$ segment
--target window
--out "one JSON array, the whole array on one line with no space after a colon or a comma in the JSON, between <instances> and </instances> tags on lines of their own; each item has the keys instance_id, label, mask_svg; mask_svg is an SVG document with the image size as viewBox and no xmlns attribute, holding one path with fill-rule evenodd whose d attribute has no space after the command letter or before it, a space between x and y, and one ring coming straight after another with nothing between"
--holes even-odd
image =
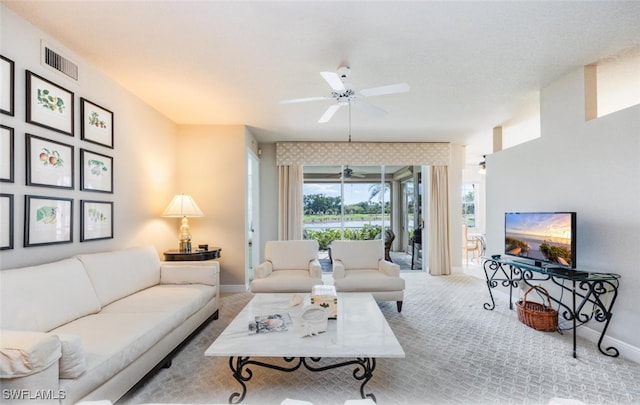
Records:
<instances>
[{"instance_id":1,"label":"window","mask_svg":"<svg viewBox=\"0 0 640 405\"><path fill-rule=\"evenodd\" d=\"M476 219L477 193L478 185L473 183L471 183L462 185L462 210L463 224L470 228L476 228Z\"/></svg>"},{"instance_id":2,"label":"window","mask_svg":"<svg viewBox=\"0 0 640 405\"><path fill-rule=\"evenodd\" d=\"M305 237L318 240L321 250L326 248L332 240L341 239L372 239L381 234L383 229L390 226L390 186L388 182L381 182L383 167L360 166L356 167L345 166L339 167L326 166L322 167L305 166L305 179L303 189L304 233Z\"/></svg>"}]
</instances>

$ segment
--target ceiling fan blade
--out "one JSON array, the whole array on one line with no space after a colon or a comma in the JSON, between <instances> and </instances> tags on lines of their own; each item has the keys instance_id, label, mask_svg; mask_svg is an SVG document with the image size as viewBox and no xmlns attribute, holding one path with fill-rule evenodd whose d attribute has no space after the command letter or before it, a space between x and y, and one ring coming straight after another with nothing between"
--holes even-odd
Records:
<instances>
[{"instance_id":1,"label":"ceiling fan blade","mask_svg":"<svg viewBox=\"0 0 640 405\"><path fill-rule=\"evenodd\" d=\"M318 121L318 123L324 123L328 122L342 105L342 103L337 103L330 106L329 107Z\"/></svg>"},{"instance_id":2,"label":"ceiling fan blade","mask_svg":"<svg viewBox=\"0 0 640 405\"><path fill-rule=\"evenodd\" d=\"M280 104L298 103L301 102L318 101L323 100L332 99L331 97L319 96L318 97L314 97L300 98L284 100L280 101Z\"/></svg>"},{"instance_id":3,"label":"ceiling fan blade","mask_svg":"<svg viewBox=\"0 0 640 405\"><path fill-rule=\"evenodd\" d=\"M387 112L381 108L368 103L361 100L355 99L357 100L353 100L354 105L362 110L363 110L375 116L383 116L387 114Z\"/></svg>"},{"instance_id":4,"label":"ceiling fan blade","mask_svg":"<svg viewBox=\"0 0 640 405\"><path fill-rule=\"evenodd\" d=\"M320 72L321 75L334 91L339 92L344 92L346 89L343 82L342 81L338 75L334 72Z\"/></svg>"},{"instance_id":5,"label":"ceiling fan blade","mask_svg":"<svg viewBox=\"0 0 640 405\"><path fill-rule=\"evenodd\" d=\"M397 84L387 85L378 87L370 88L359 91L359 95L360 94L366 97L375 96L407 92L411 89L407 83L399 83Z\"/></svg>"}]
</instances>

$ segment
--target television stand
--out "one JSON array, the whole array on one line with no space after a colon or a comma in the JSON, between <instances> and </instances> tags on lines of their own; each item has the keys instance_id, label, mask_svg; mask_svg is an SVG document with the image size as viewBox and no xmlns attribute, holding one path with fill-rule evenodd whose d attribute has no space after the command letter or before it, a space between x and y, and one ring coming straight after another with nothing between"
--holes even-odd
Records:
<instances>
[{"instance_id":1,"label":"television stand","mask_svg":"<svg viewBox=\"0 0 640 405\"><path fill-rule=\"evenodd\" d=\"M612 357L619 357L619 352L616 348L611 346L603 349L602 343L612 316L612 309L617 297L620 275L613 273L605 273L550 267L541 267L505 258L490 258L484 258L483 267L491 301L482 306L487 310L494 310L495 304L492 289L501 286L509 288L509 307L513 310L513 289L518 288L521 283L530 287L535 287L534 282L549 281L561 288L559 296L548 296L557 305L558 313L566 320L571 322L573 335L573 357L576 358L576 328L592 320L604 323L598 342L598 349L605 355ZM563 292L570 292L570 303L562 300ZM558 333L563 331L558 327Z\"/></svg>"}]
</instances>

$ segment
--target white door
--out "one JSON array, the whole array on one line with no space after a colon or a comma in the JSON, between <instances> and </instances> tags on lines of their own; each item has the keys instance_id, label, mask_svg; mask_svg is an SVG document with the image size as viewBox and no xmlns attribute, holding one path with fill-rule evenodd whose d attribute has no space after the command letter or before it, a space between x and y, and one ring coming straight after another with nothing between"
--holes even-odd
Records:
<instances>
[{"instance_id":1,"label":"white door","mask_svg":"<svg viewBox=\"0 0 640 405\"><path fill-rule=\"evenodd\" d=\"M259 237L260 233L258 228L260 223L259 218L259 159L250 149L247 154L247 203L246 218L247 229L246 236L246 261L247 265L245 278L247 289L254 275L254 267L260 263L260 242Z\"/></svg>"}]
</instances>

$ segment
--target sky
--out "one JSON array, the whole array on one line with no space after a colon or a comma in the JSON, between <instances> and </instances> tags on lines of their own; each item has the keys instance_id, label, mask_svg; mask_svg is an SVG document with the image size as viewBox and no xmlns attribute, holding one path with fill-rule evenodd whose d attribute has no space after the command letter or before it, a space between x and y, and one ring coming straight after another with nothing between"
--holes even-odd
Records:
<instances>
[{"instance_id":1,"label":"sky","mask_svg":"<svg viewBox=\"0 0 640 405\"><path fill-rule=\"evenodd\" d=\"M346 205L354 204L360 202L369 200L371 183L350 183L344 185L345 201ZM305 195L312 194L323 194L332 197L340 197L340 183L305 183L303 187L303 191ZM387 191L385 195L385 201L389 201L389 192ZM379 201L376 196L373 202Z\"/></svg>"}]
</instances>

